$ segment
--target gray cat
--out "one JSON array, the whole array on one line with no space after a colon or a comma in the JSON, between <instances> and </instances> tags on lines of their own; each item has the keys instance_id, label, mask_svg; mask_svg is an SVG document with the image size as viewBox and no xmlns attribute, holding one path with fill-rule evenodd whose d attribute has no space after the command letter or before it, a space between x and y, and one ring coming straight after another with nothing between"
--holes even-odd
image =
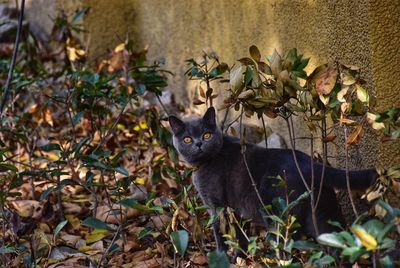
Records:
<instances>
[{"instance_id":1,"label":"gray cat","mask_svg":"<svg viewBox=\"0 0 400 268\"><path fill-rule=\"evenodd\" d=\"M202 200L209 208L209 213L215 216L216 208L231 207L240 219L249 219L258 224L266 224L262 214L262 206L252 185L241 151L241 147L239 139L229 136L224 136L216 125L215 111L212 107L207 110L203 118L185 122L173 116L169 116L169 122L173 132L173 143L175 147L186 162L196 167L193 176L193 182ZM264 204L271 204L272 200L277 197L285 198L285 189L272 186L278 182L275 178L279 175L287 180L287 190L292 193L289 200L294 200L306 191L294 161L292 151L288 149L267 149L251 144L246 144L246 159ZM320 233L331 232L335 228L326 222L329 220L344 223L333 187L346 189L345 171L327 166L325 170L325 177L321 196L317 210L317 221ZM293 212L301 226L298 232L306 235L315 237L310 204L308 199L295 207ZM351 189L366 189L379 177L374 169L349 172ZM296 150L296 156L303 174L309 185L311 180L311 161L309 156ZM227 249L219 229L219 222L215 221L213 229L218 251ZM314 162L315 184L314 195L318 193L322 168L320 163ZM241 232L237 232L240 246L246 250L246 240Z\"/></svg>"}]
</instances>

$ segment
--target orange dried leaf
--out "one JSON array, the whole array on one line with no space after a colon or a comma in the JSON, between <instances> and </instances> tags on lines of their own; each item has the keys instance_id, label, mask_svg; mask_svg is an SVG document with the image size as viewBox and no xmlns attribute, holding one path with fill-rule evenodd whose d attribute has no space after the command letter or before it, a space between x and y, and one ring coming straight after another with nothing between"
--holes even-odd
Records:
<instances>
[{"instance_id":1,"label":"orange dried leaf","mask_svg":"<svg viewBox=\"0 0 400 268\"><path fill-rule=\"evenodd\" d=\"M331 142L335 140L336 139L336 135L328 135L330 136L325 136L327 137L323 138L323 141L327 143L327 142Z\"/></svg>"},{"instance_id":2,"label":"orange dried leaf","mask_svg":"<svg viewBox=\"0 0 400 268\"><path fill-rule=\"evenodd\" d=\"M347 140L347 144L352 145L357 144L363 135L364 134L364 130L362 126L363 125L357 125L357 126L353 132L350 135Z\"/></svg>"},{"instance_id":3,"label":"orange dried leaf","mask_svg":"<svg viewBox=\"0 0 400 268\"><path fill-rule=\"evenodd\" d=\"M196 105L201 105L205 103L205 102L200 100L196 98L196 99L193 100L193 104Z\"/></svg>"}]
</instances>

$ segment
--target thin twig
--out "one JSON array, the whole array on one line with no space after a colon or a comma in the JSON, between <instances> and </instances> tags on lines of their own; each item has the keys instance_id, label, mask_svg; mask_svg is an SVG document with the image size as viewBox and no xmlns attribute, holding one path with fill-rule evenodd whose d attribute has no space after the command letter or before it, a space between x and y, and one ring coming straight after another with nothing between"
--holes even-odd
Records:
<instances>
[{"instance_id":1,"label":"thin twig","mask_svg":"<svg viewBox=\"0 0 400 268\"><path fill-rule=\"evenodd\" d=\"M106 256L109 252L112 246L115 242L118 236L122 229L122 225L119 225L117 230L116 231L116 232L112 240L104 253L103 253L99 262L99 266L100 268Z\"/></svg>"},{"instance_id":2,"label":"thin twig","mask_svg":"<svg viewBox=\"0 0 400 268\"><path fill-rule=\"evenodd\" d=\"M264 132L265 146L265 148L268 148L267 135L266 131L266 127L265 123L264 118L265 117L261 116L262 123Z\"/></svg>"},{"instance_id":3,"label":"thin twig","mask_svg":"<svg viewBox=\"0 0 400 268\"><path fill-rule=\"evenodd\" d=\"M292 117L290 115L289 120L290 120L290 124L292 131L293 145L292 147L295 151L296 147L296 139L295 134L293 130L294 130L294 126Z\"/></svg>"},{"instance_id":4,"label":"thin twig","mask_svg":"<svg viewBox=\"0 0 400 268\"><path fill-rule=\"evenodd\" d=\"M167 115L168 117L170 114L166 108L164 104L161 100L161 99L157 94L156 96L158 101L160 105L164 111Z\"/></svg>"},{"instance_id":5,"label":"thin twig","mask_svg":"<svg viewBox=\"0 0 400 268\"><path fill-rule=\"evenodd\" d=\"M13 72L16 61L17 54L20 41L20 34L21 36L23 18L24 14L25 0L21 0L21 6L19 15L17 32L14 46L13 53L11 60L8 74L6 82L3 93L2 99L0 105L0 118L2 117L3 111L6 104L8 95L9 93L11 81L13 76Z\"/></svg>"},{"instance_id":6,"label":"thin twig","mask_svg":"<svg viewBox=\"0 0 400 268\"><path fill-rule=\"evenodd\" d=\"M247 161L245 153L246 146L245 142L242 142L243 137L242 130L242 123L244 108L243 110L243 106L242 109L240 117L239 129L240 135L241 151L244 163L248 174L252 183L252 185L261 204L263 208L268 215L270 215L266 208L266 207L259 192L257 188L257 185L253 176L252 175L248 164Z\"/></svg>"},{"instance_id":7,"label":"thin twig","mask_svg":"<svg viewBox=\"0 0 400 268\"><path fill-rule=\"evenodd\" d=\"M323 157L323 164L322 169L320 182L319 189L316 202L314 206L317 208L319 203L322 192L323 185L325 176L325 171L327 163L328 152L327 151L327 144L325 140L324 139L326 138L327 134L326 118L325 111L323 111L322 128L322 137Z\"/></svg>"},{"instance_id":8,"label":"thin twig","mask_svg":"<svg viewBox=\"0 0 400 268\"><path fill-rule=\"evenodd\" d=\"M232 125L236 122L237 122L238 119L242 116L243 112L232 121L228 124L225 130L225 134L228 130L230 126L231 128L231 124Z\"/></svg>"},{"instance_id":9,"label":"thin twig","mask_svg":"<svg viewBox=\"0 0 400 268\"><path fill-rule=\"evenodd\" d=\"M344 134L345 142L344 140L345 146L345 166L346 180L346 184L349 197L352 208L354 213L356 217L358 217L358 213L355 206L351 191L349 174L348 161L348 153L347 134L347 127L345 124L344 129Z\"/></svg>"},{"instance_id":10,"label":"thin twig","mask_svg":"<svg viewBox=\"0 0 400 268\"><path fill-rule=\"evenodd\" d=\"M296 167L298 171L302 181L308 192L312 191L311 190L305 179L301 169L298 162L294 147L294 142L292 134L292 131L290 126L289 121L286 117L285 119L289 132L289 136L291 144L291 149Z\"/></svg>"},{"instance_id":11,"label":"thin twig","mask_svg":"<svg viewBox=\"0 0 400 268\"><path fill-rule=\"evenodd\" d=\"M221 126L221 132L224 132L224 129L227 118L228 115L231 107L230 107L226 108L226 109L223 120Z\"/></svg>"},{"instance_id":12,"label":"thin twig","mask_svg":"<svg viewBox=\"0 0 400 268\"><path fill-rule=\"evenodd\" d=\"M314 145L313 134L311 133L310 145L311 155L310 159L311 171L311 188L312 190L310 195L312 212L312 219L316 236L320 235L319 234L319 230L316 216L317 206L315 206L315 200L314 191L315 181L314 162L313 156L314 152Z\"/></svg>"}]
</instances>

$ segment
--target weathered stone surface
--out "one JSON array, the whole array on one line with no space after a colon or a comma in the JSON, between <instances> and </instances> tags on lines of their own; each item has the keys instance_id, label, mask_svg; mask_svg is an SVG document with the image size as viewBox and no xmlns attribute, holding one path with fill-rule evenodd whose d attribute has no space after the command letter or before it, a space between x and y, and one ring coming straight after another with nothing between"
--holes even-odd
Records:
<instances>
[{"instance_id":1,"label":"weathered stone surface","mask_svg":"<svg viewBox=\"0 0 400 268\"><path fill-rule=\"evenodd\" d=\"M283 137L277 133L273 132L267 138L267 148L272 149L270 148L275 148L286 149L287 147L286 143ZM265 141L258 143L258 145L265 148Z\"/></svg>"},{"instance_id":2,"label":"weathered stone surface","mask_svg":"<svg viewBox=\"0 0 400 268\"><path fill-rule=\"evenodd\" d=\"M242 126L242 131L246 130L245 131L245 136L246 142L257 144L264 142L264 146L265 144L264 132L263 128L255 124L247 123L243 123ZM233 128L235 133L238 138L240 134L240 126L239 122L236 122L231 125L231 128ZM266 130L267 138L272 132L271 128L267 127L266 126ZM229 135L233 135L232 131L229 128L228 133Z\"/></svg>"}]
</instances>

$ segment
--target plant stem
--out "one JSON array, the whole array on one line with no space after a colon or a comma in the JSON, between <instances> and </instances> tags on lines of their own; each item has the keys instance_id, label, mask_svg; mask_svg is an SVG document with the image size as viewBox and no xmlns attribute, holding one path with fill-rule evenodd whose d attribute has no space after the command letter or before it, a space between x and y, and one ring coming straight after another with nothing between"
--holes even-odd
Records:
<instances>
[{"instance_id":1,"label":"plant stem","mask_svg":"<svg viewBox=\"0 0 400 268\"><path fill-rule=\"evenodd\" d=\"M315 204L314 188L315 182L314 162L313 156L314 154L314 142L313 135L311 132L310 147L311 153L310 157L311 173L311 193L310 197L311 201L312 217L314 228L317 237L319 234L319 230L316 215L317 210L317 206Z\"/></svg>"},{"instance_id":2,"label":"plant stem","mask_svg":"<svg viewBox=\"0 0 400 268\"><path fill-rule=\"evenodd\" d=\"M268 148L267 135L266 131L266 127L265 123L264 118L265 117L261 116L262 125L263 125L264 134L265 144L265 148Z\"/></svg>"},{"instance_id":3,"label":"plant stem","mask_svg":"<svg viewBox=\"0 0 400 268\"><path fill-rule=\"evenodd\" d=\"M168 117L170 114L166 108L164 104L161 100L161 99L157 94L156 97L160 105Z\"/></svg>"},{"instance_id":4,"label":"plant stem","mask_svg":"<svg viewBox=\"0 0 400 268\"><path fill-rule=\"evenodd\" d=\"M11 81L13 76L13 72L16 61L17 54L20 41L20 34L21 36L23 18L24 14L25 0L22 0L21 3L20 11L19 15L17 32L12 56L11 60L8 74L6 82L3 93L2 99L0 105L0 118L2 117L3 111L7 101L8 94L10 89Z\"/></svg>"},{"instance_id":5,"label":"plant stem","mask_svg":"<svg viewBox=\"0 0 400 268\"><path fill-rule=\"evenodd\" d=\"M294 142L292 134L292 131L289 122L290 121L286 118L284 118L287 124L291 144L291 148L295 164L300 176L303 183L308 192L311 192L312 195L312 193L310 188L306 181L302 172L299 165L295 151L294 146Z\"/></svg>"},{"instance_id":6,"label":"plant stem","mask_svg":"<svg viewBox=\"0 0 400 268\"><path fill-rule=\"evenodd\" d=\"M227 118L228 115L231 107L228 107L225 112L223 120L221 126L221 132L224 132L224 129Z\"/></svg>"},{"instance_id":7,"label":"plant stem","mask_svg":"<svg viewBox=\"0 0 400 268\"><path fill-rule=\"evenodd\" d=\"M266 210L265 205L259 192L257 188L257 185L253 176L252 175L248 164L247 161L245 153L246 149L246 145L245 142L242 142L243 136L242 130L242 126L243 112L244 112L243 107L242 107L240 119L239 130L240 134L241 148L242 146L241 151L243 159L246 169L251 181L252 185L261 204L265 212L269 215L270 215L268 211Z\"/></svg>"},{"instance_id":8,"label":"plant stem","mask_svg":"<svg viewBox=\"0 0 400 268\"><path fill-rule=\"evenodd\" d=\"M346 180L346 184L349 197L352 208L355 216L358 217L358 213L355 206L351 191L349 174L348 161L348 153L347 134L347 127L348 126L344 125L345 149L345 166Z\"/></svg>"},{"instance_id":9,"label":"plant stem","mask_svg":"<svg viewBox=\"0 0 400 268\"><path fill-rule=\"evenodd\" d=\"M112 240L104 253L103 253L99 262L99 267L101 267L104 260L106 256L109 252L113 244L114 244L122 229L122 225L119 225L117 231L116 231Z\"/></svg>"},{"instance_id":10,"label":"plant stem","mask_svg":"<svg viewBox=\"0 0 400 268\"><path fill-rule=\"evenodd\" d=\"M322 128L321 133L322 131L322 137L323 157L323 164L322 169L319 189L317 197L317 200L315 204L315 207L317 207L319 203L322 192L323 184L325 176L325 172L327 161L327 154L328 156L327 149L327 144L325 140L325 139L327 136L326 116L324 109L323 111Z\"/></svg>"}]
</instances>

